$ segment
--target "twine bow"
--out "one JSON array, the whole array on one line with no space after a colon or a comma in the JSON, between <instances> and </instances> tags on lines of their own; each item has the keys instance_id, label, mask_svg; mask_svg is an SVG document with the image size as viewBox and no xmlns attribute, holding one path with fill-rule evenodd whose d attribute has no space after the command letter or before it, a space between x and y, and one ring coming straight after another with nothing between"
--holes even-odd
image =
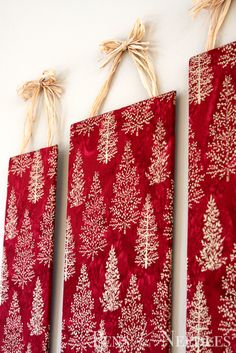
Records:
<instances>
[{"instance_id":1,"label":"twine bow","mask_svg":"<svg viewBox=\"0 0 236 353\"><path fill-rule=\"evenodd\" d=\"M214 48L215 46L217 36L220 29L226 17L230 7L232 0L194 0L194 5L191 11L191 14L195 17L204 9L209 11L210 15L210 24L206 46L206 50L210 50Z\"/></svg>"},{"instance_id":2,"label":"twine bow","mask_svg":"<svg viewBox=\"0 0 236 353\"><path fill-rule=\"evenodd\" d=\"M58 116L56 108L57 100L60 98L63 91L62 86L56 81L56 77L54 71L50 70L45 70L39 80L29 81L22 85L18 90L18 95L26 101L29 101L29 104L26 116L24 127L24 135L21 150L23 154L32 136L33 125L36 120L39 107L39 103L41 93L43 100L43 105L47 116L48 126L48 146L52 146L53 134L54 126Z\"/></svg>"},{"instance_id":3,"label":"twine bow","mask_svg":"<svg viewBox=\"0 0 236 353\"><path fill-rule=\"evenodd\" d=\"M131 56L138 70L139 74L144 86L148 93L150 97L158 95L157 82L155 73L152 65L148 56L149 42L143 41L142 40L145 34L145 27L141 20L137 19L133 28L129 35L127 40L123 41L117 40L108 40L101 43L100 47L101 51L107 56L102 60L101 68L105 67L107 64L112 63L112 66L108 77L101 89L92 107L91 116L97 115L99 110L103 104L106 97L109 91L110 86L118 66L121 61L123 54L127 51Z\"/></svg>"}]
</instances>

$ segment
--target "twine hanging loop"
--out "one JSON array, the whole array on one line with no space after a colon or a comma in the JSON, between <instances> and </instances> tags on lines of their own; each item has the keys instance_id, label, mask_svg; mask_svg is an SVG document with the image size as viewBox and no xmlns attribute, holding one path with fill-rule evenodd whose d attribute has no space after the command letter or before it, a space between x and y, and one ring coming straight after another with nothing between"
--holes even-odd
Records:
<instances>
[{"instance_id":1,"label":"twine hanging loop","mask_svg":"<svg viewBox=\"0 0 236 353\"><path fill-rule=\"evenodd\" d=\"M48 125L48 146L52 145L53 136L53 132L57 118L57 102L60 98L63 92L62 85L57 81L55 73L53 70L45 70L41 76L38 80L30 81L23 84L17 91L19 96L25 100L29 102L24 126L24 134L23 141L21 149L21 153L24 153L27 146L32 136L33 129L33 125L37 118L39 108L39 104L40 98L42 95L43 105L46 113Z\"/></svg>"},{"instance_id":2,"label":"twine hanging loop","mask_svg":"<svg viewBox=\"0 0 236 353\"><path fill-rule=\"evenodd\" d=\"M148 56L149 42L143 41L143 38L145 34L145 27L141 20L137 19L133 28L129 35L127 40L123 41L117 40L108 40L101 43L100 48L102 52L106 55L102 61L101 68L105 67L107 64L111 63L112 65L109 75L107 79L101 89L93 105L90 115L91 116L97 115L101 107L102 106L109 91L111 83L116 71L119 64L125 52L128 52L131 56L138 70L141 79L150 97L158 95L157 81L154 69L152 64Z\"/></svg>"},{"instance_id":3,"label":"twine hanging loop","mask_svg":"<svg viewBox=\"0 0 236 353\"><path fill-rule=\"evenodd\" d=\"M191 13L195 18L203 9L209 11L210 17L210 24L206 45L206 51L213 49L215 46L218 33L228 13L232 0L194 0L194 5L191 11Z\"/></svg>"}]
</instances>

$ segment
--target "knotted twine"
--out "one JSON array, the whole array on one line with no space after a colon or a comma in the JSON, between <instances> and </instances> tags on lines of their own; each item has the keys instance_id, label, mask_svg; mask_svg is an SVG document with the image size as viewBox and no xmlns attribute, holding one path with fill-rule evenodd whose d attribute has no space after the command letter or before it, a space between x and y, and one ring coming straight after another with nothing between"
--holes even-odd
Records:
<instances>
[{"instance_id":1,"label":"knotted twine","mask_svg":"<svg viewBox=\"0 0 236 353\"><path fill-rule=\"evenodd\" d=\"M142 82L150 97L157 96L158 94L157 81L154 69L152 64L148 56L149 42L142 40L145 34L145 27L141 20L137 19L132 30L129 35L127 40L123 41L117 40L108 40L101 43L100 47L101 51L107 56L102 60L101 68L105 67L107 64L112 63L109 75L96 98L91 111L90 116L94 116L97 115L105 100L109 91L111 83L116 72L118 66L125 52L128 52L131 56L137 68Z\"/></svg>"},{"instance_id":2,"label":"knotted twine","mask_svg":"<svg viewBox=\"0 0 236 353\"><path fill-rule=\"evenodd\" d=\"M32 136L33 126L37 118L39 107L40 95L43 99L43 106L45 110L47 118L48 128L48 146L52 146L53 136L53 132L58 115L57 110L57 101L60 98L63 91L61 84L57 82L55 72L51 70L45 70L41 76L38 80L30 81L23 84L18 90L18 95L26 101L29 101L29 103L26 115L24 127L24 133L23 140L21 148L21 153L24 153L27 146Z\"/></svg>"},{"instance_id":3,"label":"knotted twine","mask_svg":"<svg viewBox=\"0 0 236 353\"><path fill-rule=\"evenodd\" d=\"M191 11L191 14L195 17L204 9L209 11L210 15L210 25L208 33L207 41L206 46L206 51L210 50L214 48L215 48L216 39L219 31L226 17L230 7L232 0L194 0L194 5Z\"/></svg>"}]
</instances>

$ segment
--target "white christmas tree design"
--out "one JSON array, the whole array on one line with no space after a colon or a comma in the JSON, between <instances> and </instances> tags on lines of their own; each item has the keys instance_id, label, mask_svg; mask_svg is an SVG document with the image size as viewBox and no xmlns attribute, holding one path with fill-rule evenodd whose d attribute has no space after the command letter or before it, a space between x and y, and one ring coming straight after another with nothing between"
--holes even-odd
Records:
<instances>
[{"instance_id":1,"label":"white christmas tree design","mask_svg":"<svg viewBox=\"0 0 236 353\"><path fill-rule=\"evenodd\" d=\"M115 249L112 245L109 253L109 257L106 264L106 268L105 279L104 290L102 298L100 300L102 305L105 312L110 311L114 311L118 309L121 305L121 302L119 298L120 294L120 276L118 266L118 261L116 255Z\"/></svg>"},{"instance_id":2,"label":"white christmas tree design","mask_svg":"<svg viewBox=\"0 0 236 353\"><path fill-rule=\"evenodd\" d=\"M34 154L31 168L29 181L28 190L28 201L29 201L34 204L36 203L43 197L44 193L44 170L42 158L40 151L35 151Z\"/></svg>"},{"instance_id":3,"label":"white christmas tree design","mask_svg":"<svg viewBox=\"0 0 236 353\"><path fill-rule=\"evenodd\" d=\"M72 180L71 183L69 195L69 201L70 207L76 207L80 205L84 202L85 198L84 193L85 180L84 178L83 163L82 156L79 150L78 151L75 160L73 164Z\"/></svg>"},{"instance_id":4,"label":"white christmas tree design","mask_svg":"<svg viewBox=\"0 0 236 353\"><path fill-rule=\"evenodd\" d=\"M136 103L126 108L122 113L122 117L124 121L122 129L125 133L136 134L137 137L138 135L140 130L142 130L146 124L148 124L150 121L154 116L154 115L151 108L151 104L153 103L153 99L149 99L148 101L144 101Z\"/></svg>"},{"instance_id":5,"label":"white christmas tree design","mask_svg":"<svg viewBox=\"0 0 236 353\"><path fill-rule=\"evenodd\" d=\"M75 244L74 239L71 222L71 218L69 215L66 222L66 228L65 245L65 249L64 268L64 280L66 281L72 277L75 273L75 265L76 261L75 252Z\"/></svg>"},{"instance_id":6,"label":"white christmas tree design","mask_svg":"<svg viewBox=\"0 0 236 353\"><path fill-rule=\"evenodd\" d=\"M99 330L95 333L94 338L94 353L110 353L109 345L109 341L107 336L106 334L104 320L101 320Z\"/></svg>"},{"instance_id":7,"label":"white christmas tree design","mask_svg":"<svg viewBox=\"0 0 236 353\"><path fill-rule=\"evenodd\" d=\"M32 230L31 221L29 217L29 212L27 209L24 214L24 217L20 231L20 233L17 239L14 262L13 263L13 268L14 272L12 278L13 282L23 289L24 289L28 282L32 281L34 275L35 256L34 247L34 240Z\"/></svg>"},{"instance_id":8,"label":"white christmas tree design","mask_svg":"<svg viewBox=\"0 0 236 353\"><path fill-rule=\"evenodd\" d=\"M0 306L7 301L8 297L9 285L9 278L7 260L5 246L3 249L2 265L1 269L0 286Z\"/></svg>"},{"instance_id":9,"label":"white christmas tree design","mask_svg":"<svg viewBox=\"0 0 236 353\"><path fill-rule=\"evenodd\" d=\"M74 132L80 135L81 134L85 136L86 135L89 137L91 133L94 129L97 125L98 126L103 118L103 115L98 115L100 116L91 117L85 120L78 123L75 128ZM72 135L73 137L73 134Z\"/></svg>"},{"instance_id":10,"label":"white christmas tree design","mask_svg":"<svg viewBox=\"0 0 236 353\"><path fill-rule=\"evenodd\" d=\"M236 47L235 43L226 45L222 48L220 48L221 52L222 52L219 58L219 64L223 66L223 68L224 68L229 65L232 69L236 64Z\"/></svg>"},{"instance_id":11,"label":"white christmas tree design","mask_svg":"<svg viewBox=\"0 0 236 353\"><path fill-rule=\"evenodd\" d=\"M17 292L14 292L13 295L12 300L9 311L4 328L4 334L3 343L1 349L2 353L23 353L24 346L23 341L23 325L20 312L20 308L18 299Z\"/></svg>"},{"instance_id":12,"label":"white christmas tree design","mask_svg":"<svg viewBox=\"0 0 236 353\"><path fill-rule=\"evenodd\" d=\"M37 277L35 288L33 293L33 297L31 314L31 318L29 324L28 322L28 327L30 331L30 335L32 336L34 335L38 336L42 334L43 333L45 328L43 324L44 318L44 310L43 293L41 283L39 277Z\"/></svg>"},{"instance_id":13,"label":"white christmas tree design","mask_svg":"<svg viewBox=\"0 0 236 353\"><path fill-rule=\"evenodd\" d=\"M138 187L139 185L139 178L137 172L137 168L135 164L135 159L134 159L130 142L127 142L124 148L124 153L122 157L118 172L116 176L116 180L113 186L113 191L114 195L111 201L111 225L113 229L117 229L124 232L125 235L127 230L128 229L137 222L140 213L139 209L139 205L141 202L140 191Z\"/></svg>"},{"instance_id":14,"label":"white christmas tree design","mask_svg":"<svg viewBox=\"0 0 236 353\"><path fill-rule=\"evenodd\" d=\"M44 334L44 338L42 344L42 352L45 353L49 353L50 347L49 335L50 333L50 325L49 325L47 330L45 330ZM62 353L62 349L61 352Z\"/></svg>"},{"instance_id":15,"label":"white christmas tree design","mask_svg":"<svg viewBox=\"0 0 236 353\"><path fill-rule=\"evenodd\" d=\"M121 316L118 320L118 326L120 330L120 340L118 336L116 343L116 347L120 353L139 353L144 352L149 343L147 336L147 331L146 327L147 325L146 316L143 312L143 305L141 302L141 296L139 292L136 275L132 275L130 281L129 287L126 294L125 303L121 310Z\"/></svg>"},{"instance_id":16,"label":"white christmas tree design","mask_svg":"<svg viewBox=\"0 0 236 353\"><path fill-rule=\"evenodd\" d=\"M37 258L40 264L42 263L49 268L52 262L53 258L53 239L54 233L55 211L56 191L54 185L52 185L49 190L49 194L43 215L42 214L42 219L40 223L40 232L38 245L39 251Z\"/></svg>"},{"instance_id":17,"label":"white christmas tree design","mask_svg":"<svg viewBox=\"0 0 236 353\"><path fill-rule=\"evenodd\" d=\"M65 332L65 320L63 320L62 323L61 339L61 353L65 352L67 345L67 340Z\"/></svg>"},{"instance_id":18,"label":"white christmas tree design","mask_svg":"<svg viewBox=\"0 0 236 353\"><path fill-rule=\"evenodd\" d=\"M136 254L135 262L142 267L146 269L154 263L155 263L158 258L158 250L159 244L155 214L154 207L153 207L150 193L146 197L144 206L143 207L137 231L137 235L136 244L135 248Z\"/></svg>"},{"instance_id":19,"label":"white christmas tree design","mask_svg":"<svg viewBox=\"0 0 236 353\"><path fill-rule=\"evenodd\" d=\"M104 119L102 122L101 127L99 130L98 153L98 155L97 160L105 164L106 164L116 155L117 151L117 144L118 138L116 130L117 123L116 122L115 116L111 113L106 113L108 114L104 114Z\"/></svg>"},{"instance_id":20,"label":"white christmas tree design","mask_svg":"<svg viewBox=\"0 0 236 353\"><path fill-rule=\"evenodd\" d=\"M79 277L78 282L71 306L71 316L68 327L69 331L69 337L68 344L73 351L77 353L84 353L89 349L87 348L93 347L94 343L95 317L94 312L94 300L92 297L92 292L90 288L90 284L87 272L87 266L82 264L81 273Z\"/></svg>"},{"instance_id":21,"label":"white christmas tree design","mask_svg":"<svg viewBox=\"0 0 236 353\"><path fill-rule=\"evenodd\" d=\"M6 214L5 233L6 240L15 238L18 234L17 226L18 220L18 215L17 204L16 206L17 201L15 191L12 187L9 198L8 203Z\"/></svg>"},{"instance_id":22,"label":"white christmas tree design","mask_svg":"<svg viewBox=\"0 0 236 353\"><path fill-rule=\"evenodd\" d=\"M167 189L166 203L163 217L166 223L163 235L169 240L170 240L173 238L174 226L174 182L172 178L171 182L171 186Z\"/></svg>"},{"instance_id":23,"label":"white christmas tree design","mask_svg":"<svg viewBox=\"0 0 236 353\"><path fill-rule=\"evenodd\" d=\"M189 169L188 176L189 180L188 187L188 202L189 208L193 208L194 204L198 204L204 195L202 184L204 180L204 177L203 166L201 162L201 152L195 139L195 134L193 130L191 124L189 127Z\"/></svg>"},{"instance_id":24,"label":"white christmas tree design","mask_svg":"<svg viewBox=\"0 0 236 353\"><path fill-rule=\"evenodd\" d=\"M207 303L203 288L203 282L198 282L192 301L189 308L189 313L187 323L187 335L188 341L187 352L194 353L198 352L205 353L212 353L212 349L207 346L207 342L211 336L212 332L210 328L211 326L211 318L207 304Z\"/></svg>"},{"instance_id":25,"label":"white christmas tree design","mask_svg":"<svg viewBox=\"0 0 236 353\"><path fill-rule=\"evenodd\" d=\"M107 244L106 235L107 231L106 212L106 206L104 202L104 197L103 195L98 172L95 172L92 183L90 191L88 195L87 200L85 204L85 208L83 212L82 217L83 224L81 228L82 232L80 236L82 241L80 251L82 255L92 259L93 262L95 256L97 256L100 251L103 251Z\"/></svg>"},{"instance_id":26,"label":"white christmas tree design","mask_svg":"<svg viewBox=\"0 0 236 353\"><path fill-rule=\"evenodd\" d=\"M12 161L11 172L15 175L22 177L26 170L30 168L31 162L31 158L29 154L22 154L18 156L13 158Z\"/></svg>"},{"instance_id":27,"label":"white christmas tree design","mask_svg":"<svg viewBox=\"0 0 236 353\"><path fill-rule=\"evenodd\" d=\"M149 172L145 174L149 180L150 185L157 184L163 182L167 179L170 174L168 170L168 162L169 158L168 149L168 145L166 139L166 133L165 128L162 121L160 119L157 123L155 131L153 137L152 156L150 160L151 164L149 167Z\"/></svg>"},{"instance_id":28,"label":"white christmas tree design","mask_svg":"<svg viewBox=\"0 0 236 353\"><path fill-rule=\"evenodd\" d=\"M58 154L58 150L56 146L55 146L50 150L49 155L48 161L49 167L48 174L47 174L51 179L55 177L57 172L57 164Z\"/></svg>"},{"instance_id":29,"label":"white christmas tree design","mask_svg":"<svg viewBox=\"0 0 236 353\"><path fill-rule=\"evenodd\" d=\"M32 353L31 344L32 343L28 343L26 353Z\"/></svg>"},{"instance_id":30,"label":"white christmas tree design","mask_svg":"<svg viewBox=\"0 0 236 353\"><path fill-rule=\"evenodd\" d=\"M211 270L211 271L215 270L219 268L224 264L226 259L222 255L224 238L222 236L222 227L219 218L220 214L216 204L215 200L212 195L211 195L207 205L207 209L204 215L203 237L201 241L202 245L202 249L200 252L200 256L196 256L197 260L201 266L201 270L204 271Z\"/></svg>"},{"instance_id":31,"label":"white christmas tree design","mask_svg":"<svg viewBox=\"0 0 236 353\"><path fill-rule=\"evenodd\" d=\"M176 104L176 94L173 92L169 92L162 94L158 96L158 100L160 100L161 102L165 101L163 102L168 102L172 101L175 106Z\"/></svg>"},{"instance_id":32,"label":"white christmas tree design","mask_svg":"<svg viewBox=\"0 0 236 353\"><path fill-rule=\"evenodd\" d=\"M231 76L226 76L223 83L223 88L220 94L216 112L213 115L213 119L210 125L209 132L210 138L208 144L208 149L207 156L209 160L209 164L207 173L214 177L218 176L219 180L225 178L229 182L231 174L236 174L236 91Z\"/></svg>"},{"instance_id":33,"label":"white christmas tree design","mask_svg":"<svg viewBox=\"0 0 236 353\"><path fill-rule=\"evenodd\" d=\"M188 270L188 257L187 259L187 301L186 305L188 311L189 310L191 303L190 305L190 301L189 299L190 293L192 286L191 279L190 281L190 276Z\"/></svg>"},{"instance_id":34,"label":"white christmas tree design","mask_svg":"<svg viewBox=\"0 0 236 353\"><path fill-rule=\"evenodd\" d=\"M208 53L204 53L196 56L192 58L190 62L189 79L189 99L190 103L199 104L205 101L208 96L209 96L213 89L213 82L212 84L213 76L213 71L211 65L211 57Z\"/></svg>"},{"instance_id":35,"label":"white christmas tree design","mask_svg":"<svg viewBox=\"0 0 236 353\"><path fill-rule=\"evenodd\" d=\"M170 248L166 255L166 259L161 273L160 280L157 284L157 288L155 293L153 295L154 309L152 312L153 317L151 321L153 328L151 336L151 340L155 346L164 350L165 348L169 346L169 342L167 339L166 335L170 336L171 332L171 286L172 282L171 278L172 260L172 252Z\"/></svg>"},{"instance_id":36,"label":"white christmas tree design","mask_svg":"<svg viewBox=\"0 0 236 353\"><path fill-rule=\"evenodd\" d=\"M226 268L226 273L222 280L223 295L219 298L221 303L218 309L222 317L220 322L219 329L224 335L231 336L232 340L236 339L236 317L235 313L236 303L236 242L234 245L233 251L230 257L230 262Z\"/></svg>"}]
</instances>

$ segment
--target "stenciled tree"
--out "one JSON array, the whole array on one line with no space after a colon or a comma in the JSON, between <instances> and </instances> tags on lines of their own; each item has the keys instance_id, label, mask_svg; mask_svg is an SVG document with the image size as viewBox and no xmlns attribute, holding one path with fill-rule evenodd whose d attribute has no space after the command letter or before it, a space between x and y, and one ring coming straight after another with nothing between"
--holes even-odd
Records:
<instances>
[{"instance_id":1,"label":"stenciled tree","mask_svg":"<svg viewBox=\"0 0 236 353\"><path fill-rule=\"evenodd\" d=\"M112 246L109 253L109 257L106 264L105 282L104 287L104 291L101 299L100 299L104 312L117 310L121 305L121 300L119 299L120 295L120 287L121 283L120 280L120 276L118 266L118 261L116 255L115 248Z\"/></svg>"},{"instance_id":2,"label":"stenciled tree","mask_svg":"<svg viewBox=\"0 0 236 353\"><path fill-rule=\"evenodd\" d=\"M135 262L142 267L146 269L154 263L155 263L158 258L158 250L159 244L155 214L151 199L151 195L149 193L146 197L145 201L140 218L139 225L137 231L137 235L136 244L135 248L136 254Z\"/></svg>"},{"instance_id":3,"label":"stenciled tree","mask_svg":"<svg viewBox=\"0 0 236 353\"><path fill-rule=\"evenodd\" d=\"M107 244L106 235L107 231L106 208L103 195L98 172L95 172L92 183L91 188L86 201L84 210L82 214L82 224L80 237L82 242L80 249L81 254L93 260L98 253L103 251Z\"/></svg>"},{"instance_id":4,"label":"stenciled tree","mask_svg":"<svg viewBox=\"0 0 236 353\"><path fill-rule=\"evenodd\" d=\"M95 318L94 311L94 300L92 297L92 292L90 288L90 282L88 276L87 269L86 265L82 265L80 274L76 288L76 292L73 296L73 300L71 306L71 315L70 320L68 326L69 333L68 346L70 346L70 349L77 353L85 353L89 348L93 347L94 343Z\"/></svg>"},{"instance_id":5,"label":"stenciled tree","mask_svg":"<svg viewBox=\"0 0 236 353\"><path fill-rule=\"evenodd\" d=\"M167 179L171 172L168 169L168 159L169 161L168 145L166 139L166 131L163 123L160 119L156 125L156 127L153 138L152 155L150 161L149 171L145 174L149 180L150 185L158 184L163 182Z\"/></svg>"},{"instance_id":6,"label":"stenciled tree","mask_svg":"<svg viewBox=\"0 0 236 353\"><path fill-rule=\"evenodd\" d=\"M222 228L221 223L219 218L220 214L216 204L215 200L211 194L207 205L207 209L204 215L203 237L201 241L202 245L202 250L200 250L200 255L195 257L196 258L201 267L202 271L212 270L211 271L215 270L219 268L224 264L225 264L226 258L222 256L223 248L223 244L224 238L222 235Z\"/></svg>"},{"instance_id":7,"label":"stenciled tree","mask_svg":"<svg viewBox=\"0 0 236 353\"><path fill-rule=\"evenodd\" d=\"M113 229L117 229L125 234L130 227L137 222L140 213L139 209L139 205L141 201L139 186L139 178L137 172L137 167L135 164L135 160L133 156L131 144L130 142L127 142L124 148L124 152L119 166L119 170L116 175L116 180L113 186L113 197L111 201L111 222L110 224Z\"/></svg>"},{"instance_id":8,"label":"stenciled tree","mask_svg":"<svg viewBox=\"0 0 236 353\"><path fill-rule=\"evenodd\" d=\"M216 111L213 115L213 118L209 128L209 138L207 156L209 163L207 173L214 177L221 179L225 178L228 183L231 175L235 175L236 171L236 92L233 80L230 75L226 75L223 83L223 87L219 97Z\"/></svg>"}]
</instances>

